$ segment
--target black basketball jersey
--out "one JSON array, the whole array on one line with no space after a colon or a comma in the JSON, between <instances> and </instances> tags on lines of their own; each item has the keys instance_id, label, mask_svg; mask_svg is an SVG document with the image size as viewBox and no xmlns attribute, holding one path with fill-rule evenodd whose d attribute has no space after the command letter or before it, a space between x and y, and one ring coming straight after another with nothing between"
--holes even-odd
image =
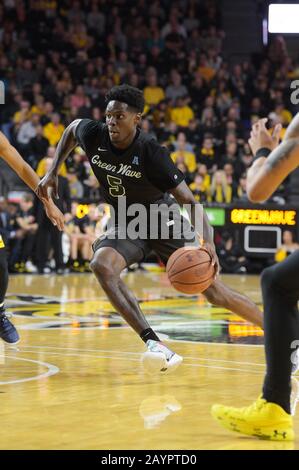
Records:
<instances>
[{"instance_id":1,"label":"black basketball jersey","mask_svg":"<svg viewBox=\"0 0 299 470\"><path fill-rule=\"evenodd\" d=\"M123 151L113 148L109 136L107 125L95 120L82 119L76 129L76 137L79 144L85 151L95 175L100 184L101 195L105 201L117 209L118 197L126 197L127 206L137 203L148 205L162 199L167 203L172 201L166 191L175 187L184 180L184 176L176 167L170 157L167 149L161 146L153 139L138 129L135 139L129 147Z\"/></svg>"}]
</instances>

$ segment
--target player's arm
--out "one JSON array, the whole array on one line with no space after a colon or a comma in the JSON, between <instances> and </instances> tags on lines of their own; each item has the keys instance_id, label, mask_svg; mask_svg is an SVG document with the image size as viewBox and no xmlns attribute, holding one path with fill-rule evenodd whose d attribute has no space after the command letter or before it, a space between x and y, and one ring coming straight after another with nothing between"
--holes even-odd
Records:
<instances>
[{"instance_id":1,"label":"player's arm","mask_svg":"<svg viewBox=\"0 0 299 470\"><path fill-rule=\"evenodd\" d=\"M213 229L210 224L207 216L204 210L202 205L195 199L193 194L188 186L184 180L178 186L169 190L170 193L174 196L176 200L181 206L186 205L191 206L191 222L193 226L199 235L200 241L210 253L212 257L215 268L216 275L218 274L219 268L219 263L214 243L213 234L214 236Z\"/></svg>"},{"instance_id":2,"label":"player's arm","mask_svg":"<svg viewBox=\"0 0 299 470\"><path fill-rule=\"evenodd\" d=\"M47 200L50 198L48 190L52 190L55 198L58 198L58 173L60 168L62 164L66 159L70 153L78 144L76 137L76 129L78 125L81 121L81 119L76 119L66 128L57 146L55 154L52 165L45 176L43 177L38 186L37 192L38 196L46 199Z\"/></svg>"},{"instance_id":3,"label":"player's arm","mask_svg":"<svg viewBox=\"0 0 299 470\"><path fill-rule=\"evenodd\" d=\"M254 154L263 155L263 152L270 153L267 158L262 156L256 160L249 170L247 176L247 192L249 199L253 202L262 202L269 198L289 174L299 166L299 113L297 113L287 130L284 141L278 145L281 126L276 126L272 135L269 134L265 126L267 119L259 120L253 127L249 143Z\"/></svg>"},{"instance_id":4,"label":"player's arm","mask_svg":"<svg viewBox=\"0 0 299 470\"><path fill-rule=\"evenodd\" d=\"M195 199L193 194L188 186L184 180L178 186L168 191L175 197L175 198L180 205L182 206L186 204L191 206L191 222L194 227L199 227L199 235L204 241L213 245L214 244L213 237L213 229L210 224L207 216L204 210L202 205Z\"/></svg>"},{"instance_id":5,"label":"player's arm","mask_svg":"<svg viewBox=\"0 0 299 470\"><path fill-rule=\"evenodd\" d=\"M2 158L12 169L25 183L28 186L35 192L39 182L39 178L35 172L32 169L23 159L16 149L12 146L8 140L1 131L0 134L0 155Z\"/></svg>"},{"instance_id":6,"label":"player's arm","mask_svg":"<svg viewBox=\"0 0 299 470\"><path fill-rule=\"evenodd\" d=\"M38 176L33 170L23 159L16 149L12 146L8 140L2 132L0 132L0 155L3 159L24 182L25 184L35 192L40 181ZM51 199L47 200L49 201L42 200L48 217L50 218L51 222L59 228L59 230L63 230L64 224L63 215L55 205Z\"/></svg>"},{"instance_id":7,"label":"player's arm","mask_svg":"<svg viewBox=\"0 0 299 470\"><path fill-rule=\"evenodd\" d=\"M184 176L177 168L174 164L166 148L155 143L151 143L151 144L146 161L148 165L147 170L147 175L152 184L164 192L166 191L172 194L181 206L185 204L191 206L190 216L192 225L199 234L207 243L213 244L213 230L210 224L201 204L195 200L194 196L184 180Z\"/></svg>"}]
</instances>

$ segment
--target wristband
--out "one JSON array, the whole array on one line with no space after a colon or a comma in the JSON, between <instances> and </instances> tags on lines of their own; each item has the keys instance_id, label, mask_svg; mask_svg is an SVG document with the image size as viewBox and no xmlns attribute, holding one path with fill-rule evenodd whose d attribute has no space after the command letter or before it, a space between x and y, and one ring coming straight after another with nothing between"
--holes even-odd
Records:
<instances>
[{"instance_id":1,"label":"wristband","mask_svg":"<svg viewBox=\"0 0 299 470\"><path fill-rule=\"evenodd\" d=\"M268 157L268 155L273 151L268 148L264 147L259 149L258 150L255 155L253 159L252 164L257 160L262 157Z\"/></svg>"}]
</instances>

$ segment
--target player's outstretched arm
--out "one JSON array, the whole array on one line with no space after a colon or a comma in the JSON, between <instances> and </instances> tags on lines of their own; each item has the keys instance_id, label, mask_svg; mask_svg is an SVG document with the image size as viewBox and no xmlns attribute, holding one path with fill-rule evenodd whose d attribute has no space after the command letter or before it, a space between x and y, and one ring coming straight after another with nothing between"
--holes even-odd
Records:
<instances>
[{"instance_id":1,"label":"player's outstretched arm","mask_svg":"<svg viewBox=\"0 0 299 470\"><path fill-rule=\"evenodd\" d=\"M199 231L203 231L199 234L201 239L210 244L214 245L213 236L213 230L206 215L202 205L197 201L195 199L193 194L190 189L184 180L178 186L168 191L175 197L175 198L181 206L186 205L191 205L191 222L194 228L195 227L199 226Z\"/></svg>"},{"instance_id":2,"label":"player's outstretched arm","mask_svg":"<svg viewBox=\"0 0 299 470\"><path fill-rule=\"evenodd\" d=\"M28 186L35 192L40 180L37 174L33 170L23 159L16 149L12 146L8 140L1 131L0 134L0 155L2 158L12 169L25 183Z\"/></svg>"},{"instance_id":3,"label":"player's outstretched arm","mask_svg":"<svg viewBox=\"0 0 299 470\"><path fill-rule=\"evenodd\" d=\"M78 125L81 121L81 119L77 119L72 122L65 130L57 146L54 158L52 165L44 177L43 177L38 186L37 193L38 196L47 200L50 198L49 190L52 191L55 198L58 198L58 173L61 165L66 159L72 150L76 147L77 143L75 132Z\"/></svg>"},{"instance_id":4,"label":"player's outstretched arm","mask_svg":"<svg viewBox=\"0 0 299 470\"><path fill-rule=\"evenodd\" d=\"M0 133L0 155L6 162L17 174L24 182L25 184L35 192L38 186L40 180L37 174L33 170L23 159L16 149L12 146L8 140L1 131ZM57 226L59 230L63 230L64 226L64 220L63 215L59 209L55 205L51 199L47 200L49 201L42 200L46 212L52 223Z\"/></svg>"},{"instance_id":5,"label":"player's outstretched arm","mask_svg":"<svg viewBox=\"0 0 299 470\"><path fill-rule=\"evenodd\" d=\"M253 127L249 141L250 147L255 155L261 149L267 149L271 152L267 158L261 157L256 160L248 172L247 179L247 192L249 199L253 202L262 202L269 198L282 182L299 164L299 112L294 118L287 130L284 141L279 146L278 144L281 125L276 126L271 137L265 126L267 119L260 119Z\"/></svg>"},{"instance_id":6,"label":"player's outstretched arm","mask_svg":"<svg viewBox=\"0 0 299 470\"><path fill-rule=\"evenodd\" d=\"M201 242L210 253L212 258L213 264L215 267L215 272L217 276L219 269L219 263L213 239L214 231L202 206L199 202L195 200L194 196L190 189L184 180L178 186L168 191L175 197L175 198L181 206L186 205L191 205L191 222L194 228L198 228L197 232Z\"/></svg>"}]
</instances>

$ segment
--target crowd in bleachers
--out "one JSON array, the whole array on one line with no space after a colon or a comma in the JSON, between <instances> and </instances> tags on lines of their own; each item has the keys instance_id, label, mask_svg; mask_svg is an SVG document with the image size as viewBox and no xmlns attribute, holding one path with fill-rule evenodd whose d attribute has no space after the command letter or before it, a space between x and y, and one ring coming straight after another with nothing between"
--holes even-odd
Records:
<instances>
[{"instance_id":1,"label":"crowd in bleachers","mask_svg":"<svg viewBox=\"0 0 299 470\"><path fill-rule=\"evenodd\" d=\"M46 274L54 271L60 275L66 272L89 272L89 262L92 256L92 244L104 231L110 216L109 207L105 204L80 205L76 202L72 202L67 192L63 194L59 187L60 197L64 196L63 202L61 201L60 207L65 214L65 228L64 233L58 231L46 217L41 203L32 194L24 193L19 203L9 202L5 198L0 198L0 232L10 255L8 261L10 272L19 273L37 273Z\"/></svg>"},{"instance_id":2,"label":"crowd in bleachers","mask_svg":"<svg viewBox=\"0 0 299 470\"><path fill-rule=\"evenodd\" d=\"M258 118L269 116L269 128L280 121L283 125L282 136L295 111L290 101L290 81L299 76L299 66L289 57L283 38L277 35L263 54L256 55L253 60L232 64L223 52L224 35L219 4L216 0L134 0L74 0L2 0L0 7L0 76L5 85L5 106L0 107L0 128L40 176L44 175L53 158L56 146L66 126L76 118L104 119L105 95L114 84L126 83L143 89L146 102L142 129L169 148L172 159L185 174L187 182L198 201L219 204L246 199L246 170L251 165L252 157L247 141L251 126ZM78 146L62 168L60 178L67 194L64 212L71 214L71 202L80 200L99 203L99 188L83 150ZM16 232L26 230L25 246L30 247L38 222L26 222L26 229L17 226ZM279 192L277 201L288 201L288 186L284 185ZM60 266L61 254L57 253L57 265Z\"/></svg>"}]
</instances>

